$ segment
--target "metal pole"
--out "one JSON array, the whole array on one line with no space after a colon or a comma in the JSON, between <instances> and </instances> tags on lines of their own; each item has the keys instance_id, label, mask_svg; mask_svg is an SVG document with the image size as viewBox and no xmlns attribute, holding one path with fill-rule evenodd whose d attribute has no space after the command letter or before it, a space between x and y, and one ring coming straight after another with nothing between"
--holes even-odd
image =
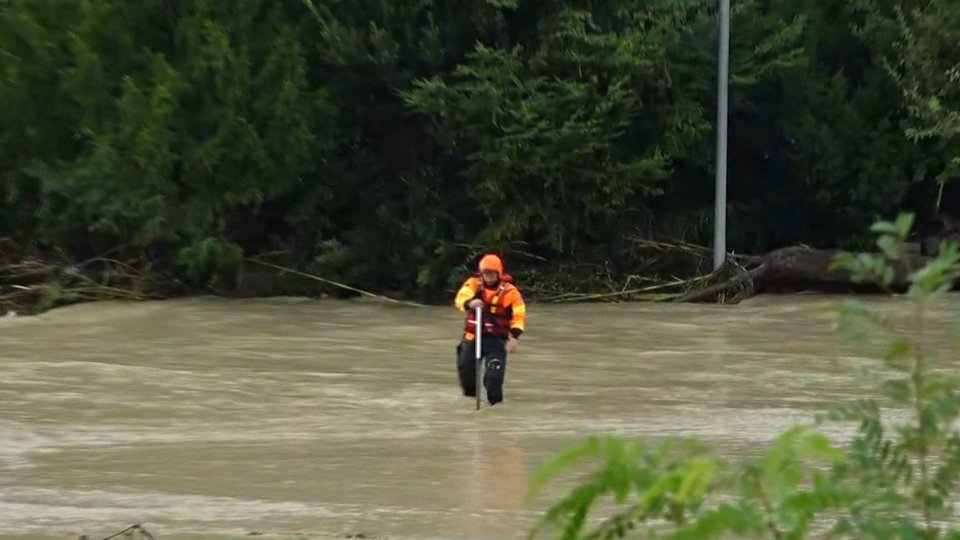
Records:
<instances>
[{"instance_id":1,"label":"metal pole","mask_svg":"<svg viewBox=\"0 0 960 540\"><path fill-rule=\"evenodd\" d=\"M475 325L476 323L475 334L475 389L476 399L475 410L480 410L481 402L482 372L482 350L481 343L483 327L482 322L482 308L478 305L475 309Z\"/></svg>"},{"instance_id":2,"label":"metal pole","mask_svg":"<svg viewBox=\"0 0 960 540\"><path fill-rule=\"evenodd\" d=\"M726 249L726 226L727 140L728 108L729 54L730 8L730 0L719 0L718 78L717 99L716 177L715 200L714 263L714 270L718 269L725 261Z\"/></svg>"}]
</instances>

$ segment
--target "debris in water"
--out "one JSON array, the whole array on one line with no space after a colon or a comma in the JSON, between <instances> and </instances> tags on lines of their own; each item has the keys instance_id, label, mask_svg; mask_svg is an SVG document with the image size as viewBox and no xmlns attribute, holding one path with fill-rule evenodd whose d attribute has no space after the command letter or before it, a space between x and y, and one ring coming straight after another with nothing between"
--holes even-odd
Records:
<instances>
[{"instance_id":1,"label":"debris in water","mask_svg":"<svg viewBox=\"0 0 960 540\"><path fill-rule=\"evenodd\" d=\"M122 535L128 539L138 539L155 540L154 536L139 524L135 524L108 537L104 538L104 540L111 540Z\"/></svg>"}]
</instances>

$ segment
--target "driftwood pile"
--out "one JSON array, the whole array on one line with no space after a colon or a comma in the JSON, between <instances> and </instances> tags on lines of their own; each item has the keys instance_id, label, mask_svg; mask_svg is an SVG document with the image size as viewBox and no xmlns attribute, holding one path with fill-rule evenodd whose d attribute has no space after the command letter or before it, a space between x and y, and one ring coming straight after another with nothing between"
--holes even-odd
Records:
<instances>
[{"instance_id":1,"label":"driftwood pile","mask_svg":"<svg viewBox=\"0 0 960 540\"><path fill-rule=\"evenodd\" d=\"M560 284L556 279L548 282L556 293L536 282L532 288L538 299L545 302L628 301L737 303L756 294L792 293L809 291L833 294L869 294L899 292L905 290L910 269L920 269L932 259L915 249L897 266L893 282L885 288L873 283L858 282L847 271L834 268L833 263L840 250L832 249L816 249L803 245L779 248L762 255L728 255L724 264L717 271L712 271L712 252L707 248L690 244L637 239L636 245L651 253L636 260L650 259L658 261L671 260L674 267L683 267L687 277L664 277L664 264L649 263L650 270L619 278L607 277L600 279L602 272L594 269L591 277L576 276L574 270L565 271L570 277ZM577 286L583 286L590 291L575 291ZM677 263L678 256L685 257L685 262Z\"/></svg>"},{"instance_id":2,"label":"driftwood pile","mask_svg":"<svg viewBox=\"0 0 960 540\"><path fill-rule=\"evenodd\" d=\"M74 264L63 254L39 254L27 252L11 241L0 238L0 316L25 315L35 314L60 305L97 300L111 300L116 299L141 300L161 297L153 293L155 277L135 269L131 264L106 258L98 258Z\"/></svg>"}]
</instances>

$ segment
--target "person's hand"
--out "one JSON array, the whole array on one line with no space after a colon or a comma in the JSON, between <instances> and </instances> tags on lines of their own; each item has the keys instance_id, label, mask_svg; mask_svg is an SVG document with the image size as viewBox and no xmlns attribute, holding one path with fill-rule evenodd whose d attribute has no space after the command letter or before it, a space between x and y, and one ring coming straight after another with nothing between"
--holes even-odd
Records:
<instances>
[{"instance_id":1,"label":"person's hand","mask_svg":"<svg viewBox=\"0 0 960 540\"><path fill-rule=\"evenodd\" d=\"M519 341L516 337L510 336L507 341L506 348L507 352L512 354L516 349L518 345Z\"/></svg>"},{"instance_id":2,"label":"person's hand","mask_svg":"<svg viewBox=\"0 0 960 540\"><path fill-rule=\"evenodd\" d=\"M478 299L473 299L469 301L468 301L466 305L467 309L476 309L477 307L481 307L484 305L483 304L482 300Z\"/></svg>"}]
</instances>

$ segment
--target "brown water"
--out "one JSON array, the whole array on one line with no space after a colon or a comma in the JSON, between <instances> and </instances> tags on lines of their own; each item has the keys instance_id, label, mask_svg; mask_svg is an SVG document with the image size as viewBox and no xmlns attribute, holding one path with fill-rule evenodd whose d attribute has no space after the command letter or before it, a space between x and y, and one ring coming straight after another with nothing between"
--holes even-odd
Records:
<instances>
[{"instance_id":1,"label":"brown water","mask_svg":"<svg viewBox=\"0 0 960 540\"><path fill-rule=\"evenodd\" d=\"M540 498L524 499L531 473L542 459L593 432L649 437L679 434L701 436L734 457L754 453L790 423L806 421L827 401L852 397L865 383L853 370L870 364L834 337L830 307L841 299L812 296L760 297L738 306L674 305L530 305L528 332L508 364L505 403L476 413L472 399L460 396L454 369L454 350L462 317L450 307L403 307L367 301L251 300L196 299L136 304L90 304L61 309L36 317L0 318L0 534L62 534L82 532L100 538L138 522L156 535L245 534L251 531L323 538L360 533L395 538L522 538L547 503L561 496L564 484ZM933 313L941 329L959 309L958 298L950 297ZM876 307L896 312L899 300L871 300ZM838 358L846 371L830 366Z\"/></svg>"}]
</instances>

